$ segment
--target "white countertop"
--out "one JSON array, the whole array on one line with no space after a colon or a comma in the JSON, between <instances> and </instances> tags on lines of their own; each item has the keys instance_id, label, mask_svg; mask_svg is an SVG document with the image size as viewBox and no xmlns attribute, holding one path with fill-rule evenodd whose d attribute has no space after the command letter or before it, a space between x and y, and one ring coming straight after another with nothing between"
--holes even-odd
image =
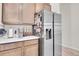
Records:
<instances>
[{"instance_id":1,"label":"white countertop","mask_svg":"<svg viewBox=\"0 0 79 59\"><path fill-rule=\"evenodd\" d=\"M28 40L39 39L39 37L35 36L25 36L27 37L17 38L10 38L4 39L0 39L0 44L9 43L15 42Z\"/></svg>"}]
</instances>

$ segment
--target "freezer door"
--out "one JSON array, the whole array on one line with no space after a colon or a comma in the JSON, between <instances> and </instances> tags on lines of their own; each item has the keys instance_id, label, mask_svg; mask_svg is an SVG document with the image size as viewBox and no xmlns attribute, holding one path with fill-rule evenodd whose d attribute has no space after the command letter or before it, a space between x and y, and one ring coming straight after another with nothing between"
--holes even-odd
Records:
<instances>
[{"instance_id":1,"label":"freezer door","mask_svg":"<svg viewBox=\"0 0 79 59\"><path fill-rule=\"evenodd\" d=\"M62 32L61 27L61 15L56 13L54 13L53 17L54 15L54 25L53 23L54 27L54 54L55 56L59 56L62 55L62 34L61 30Z\"/></svg>"}]
</instances>

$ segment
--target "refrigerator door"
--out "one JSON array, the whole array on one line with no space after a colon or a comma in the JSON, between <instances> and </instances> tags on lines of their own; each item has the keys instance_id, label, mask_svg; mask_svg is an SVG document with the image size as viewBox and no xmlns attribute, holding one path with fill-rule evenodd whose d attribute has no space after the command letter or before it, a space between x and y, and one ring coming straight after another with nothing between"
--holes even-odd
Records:
<instances>
[{"instance_id":1,"label":"refrigerator door","mask_svg":"<svg viewBox=\"0 0 79 59\"><path fill-rule=\"evenodd\" d=\"M54 54L55 56L59 56L62 55L62 38L61 25L61 15L56 13L54 13L53 18L54 16L54 20L52 21L54 21L53 26L54 24Z\"/></svg>"},{"instance_id":2,"label":"refrigerator door","mask_svg":"<svg viewBox=\"0 0 79 59\"><path fill-rule=\"evenodd\" d=\"M53 20L53 16L52 18L53 13L51 11L45 10L44 11L44 15L43 13L44 17L44 23L51 23L52 25Z\"/></svg>"},{"instance_id":3,"label":"refrigerator door","mask_svg":"<svg viewBox=\"0 0 79 59\"><path fill-rule=\"evenodd\" d=\"M43 27L42 38L43 38L42 41L42 49L41 47L42 51L42 56L53 56L53 36L52 38L53 34L53 25L52 27L53 23L52 25L53 20L53 16L52 18L53 13L49 11L45 10L44 10L42 14Z\"/></svg>"},{"instance_id":4,"label":"refrigerator door","mask_svg":"<svg viewBox=\"0 0 79 59\"><path fill-rule=\"evenodd\" d=\"M53 56L53 39L52 34L53 36L53 30L52 32L53 29L48 26L44 28L44 35L43 46L44 50L43 48L43 55L46 56ZM47 27L48 27L48 28L47 29Z\"/></svg>"}]
</instances>

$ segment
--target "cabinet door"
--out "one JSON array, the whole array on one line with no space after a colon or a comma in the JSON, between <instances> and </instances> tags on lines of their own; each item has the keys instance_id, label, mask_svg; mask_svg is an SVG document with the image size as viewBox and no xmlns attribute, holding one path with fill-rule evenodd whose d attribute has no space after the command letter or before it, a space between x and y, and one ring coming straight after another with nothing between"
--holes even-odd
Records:
<instances>
[{"instance_id":1,"label":"cabinet door","mask_svg":"<svg viewBox=\"0 0 79 59\"><path fill-rule=\"evenodd\" d=\"M6 24L18 24L19 23L18 16L18 10L19 12L18 8L18 4L14 3L4 3L3 6L3 23Z\"/></svg>"},{"instance_id":2,"label":"cabinet door","mask_svg":"<svg viewBox=\"0 0 79 59\"><path fill-rule=\"evenodd\" d=\"M23 14L22 18L23 16L23 23L26 24L34 24L34 12L35 12L34 8L35 4L31 3L27 3L23 4L23 12L22 10Z\"/></svg>"},{"instance_id":3,"label":"cabinet door","mask_svg":"<svg viewBox=\"0 0 79 59\"><path fill-rule=\"evenodd\" d=\"M17 48L15 49L9 50L0 52L0 56L21 56L22 55L21 48Z\"/></svg>"},{"instance_id":4,"label":"cabinet door","mask_svg":"<svg viewBox=\"0 0 79 59\"><path fill-rule=\"evenodd\" d=\"M38 56L38 44L34 45L27 46L23 49L26 49L24 51L24 55L27 56Z\"/></svg>"},{"instance_id":5,"label":"cabinet door","mask_svg":"<svg viewBox=\"0 0 79 59\"><path fill-rule=\"evenodd\" d=\"M34 8L36 8L36 12L39 12L44 9L51 11L51 5L50 7L49 3L36 3L36 7Z\"/></svg>"},{"instance_id":6,"label":"cabinet door","mask_svg":"<svg viewBox=\"0 0 79 59\"><path fill-rule=\"evenodd\" d=\"M44 5L44 9L45 9L49 11L51 11L51 5L50 7L49 3L45 3Z\"/></svg>"},{"instance_id":7,"label":"cabinet door","mask_svg":"<svg viewBox=\"0 0 79 59\"><path fill-rule=\"evenodd\" d=\"M44 5L42 4L44 3L36 3L36 8L35 6L36 12L41 12L39 11L43 10Z\"/></svg>"},{"instance_id":8,"label":"cabinet door","mask_svg":"<svg viewBox=\"0 0 79 59\"><path fill-rule=\"evenodd\" d=\"M2 23L2 3L0 3L0 25L4 25Z\"/></svg>"}]
</instances>

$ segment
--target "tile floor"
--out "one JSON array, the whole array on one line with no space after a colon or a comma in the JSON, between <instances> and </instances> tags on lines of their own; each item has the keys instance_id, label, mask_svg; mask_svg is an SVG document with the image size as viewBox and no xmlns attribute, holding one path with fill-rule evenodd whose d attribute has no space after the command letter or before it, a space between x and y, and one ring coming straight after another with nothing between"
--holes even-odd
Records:
<instances>
[{"instance_id":1,"label":"tile floor","mask_svg":"<svg viewBox=\"0 0 79 59\"><path fill-rule=\"evenodd\" d=\"M70 48L62 47L62 56L79 56L79 51L75 50Z\"/></svg>"}]
</instances>

